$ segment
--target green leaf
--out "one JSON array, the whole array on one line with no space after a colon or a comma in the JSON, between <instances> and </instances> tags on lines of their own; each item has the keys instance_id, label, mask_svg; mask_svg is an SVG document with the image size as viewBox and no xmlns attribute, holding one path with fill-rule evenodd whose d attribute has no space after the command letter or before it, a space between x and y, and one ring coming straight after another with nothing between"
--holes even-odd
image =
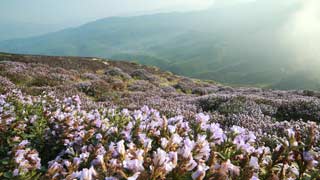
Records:
<instances>
[{"instance_id":1,"label":"green leaf","mask_svg":"<svg viewBox=\"0 0 320 180\"><path fill-rule=\"evenodd\" d=\"M3 176L6 178L10 178L8 179L12 178L12 173L10 172L5 172Z\"/></svg>"},{"instance_id":2,"label":"green leaf","mask_svg":"<svg viewBox=\"0 0 320 180\"><path fill-rule=\"evenodd\" d=\"M1 164L6 165L7 165L9 164L8 160L3 160L2 159Z\"/></svg>"},{"instance_id":3,"label":"green leaf","mask_svg":"<svg viewBox=\"0 0 320 180\"><path fill-rule=\"evenodd\" d=\"M225 155L223 155L219 152L216 153L224 160L225 160L227 159L223 156Z\"/></svg>"}]
</instances>

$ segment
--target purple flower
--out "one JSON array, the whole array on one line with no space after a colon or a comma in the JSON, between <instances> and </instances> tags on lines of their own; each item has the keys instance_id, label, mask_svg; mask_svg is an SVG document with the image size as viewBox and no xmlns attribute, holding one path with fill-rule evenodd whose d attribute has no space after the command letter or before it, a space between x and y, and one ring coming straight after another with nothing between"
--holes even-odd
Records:
<instances>
[{"instance_id":1,"label":"purple flower","mask_svg":"<svg viewBox=\"0 0 320 180\"><path fill-rule=\"evenodd\" d=\"M191 140L188 138L186 138L183 142L184 146L179 150L179 154L181 154L184 158L188 158L192 156L192 151L195 146L195 142Z\"/></svg>"},{"instance_id":2,"label":"purple flower","mask_svg":"<svg viewBox=\"0 0 320 180\"><path fill-rule=\"evenodd\" d=\"M159 148L158 148L156 152L153 153L153 162L156 167L162 167L165 171L165 173L169 173L170 172L176 167L177 159L176 160L177 155L174 153L175 154L169 153L169 154L167 153L163 150Z\"/></svg>"},{"instance_id":3,"label":"purple flower","mask_svg":"<svg viewBox=\"0 0 320 180\"><path fill-rule=\"evenodd\" d=\"M118 178L114 177L105 177L105 180L118 180Z\"/></svg>"},{"instance_id":4,"label":"purple flower","mask_svg":"<svg viewBox=\"0 0 320 180\"><path fill-rule=\"evenodd\" d=\"M130 115L129 110L127 109L123 109L121 112L122 115L126 117L129 117Z\"/></svg>"},{"instance_id":5,"label":"purple flower","mask_svg":"<svg viewBox=\"0 0 320 180\"><path fill-rule=\"evenodd\" d=\"M199 123L202 130L203 128L203 130L206 129L208 122L210 118L210 116L208 115L202 114L204 113L200 113L195 116L196 122L197 123Z\"/></svg>"},{"instance_id":6,"label":"purple flower","mask_svg":"<svg viewBox=\"0 0 320 180\"><path fill-rule=\"evenodd\" d=\"M258 175L254 175L249 179L252 180L258 180L260 179L256 176Z\"/></svg>"},{"instance_id":7,"label":"purple flower","mask_svg":"<svg viewBox=\"0 0 320 180\"><path fill-rule=\"evenodd\" d=\"M198 166L197 170L192 174L192 179L196 180L200 180L204 179L204 178L206 174L206 172L209 168L209 167L205 165L207 164L202 163L201 162Z\"/></svg>"},{"instance_id":8,"label":"purple flower","mask_svg":"<svg viewBox=\"0 0 320 180\"><path fill-rule=\"evenodd\" d=\"M166 148L169 142L166 138L161 138L161 146L164 150Z\"/></svg>"},{"instance_id":9,"label":"purple flower","mask_svg":"<svg viewBox=\"0 0 320 180\"><path fill-rule=\"evenodd\" d=\"M145 135L147 134L141 133L143 134L139 134L140 141L143 143L144 147L144 148L149 149L151 149L152 141L153 140L149 138Z\"/></svg>"},{"instance_id":10,"label":"purple flower","mask_svg":"<svg viewBox=\"0 0 320 180\"><path fill-rule=\"evenodd\" d=\"M310 161L314 160L313 155L308 151L304 151L303 154L303 159L306 161Z\"/></svg>"},{"instance_id":11,"label":"purple flower","mask_svg":"<svg viewBox=\"0 0 320 180\"><path fill-rule=\"evenodd\" d=\"M295 131L291 128L287 129L286 131L289 138L294 138L295 136Z\"/></svg>"},{"instance_id":12,"label":"purple flower","mask_svg":"<svg viewBox=\"0 0 320 180\"><path fill-rule=\"evenodd\" d=\"M104 137L99 133L97 134L96 135L96 139L100 140L101 139Z\"/></svg>"},{"instance_id":13,"label":"purple flower","mask_svg":"<svg viewBox=\"0 0 320 180\"><path fill-rule=\"evenodd\" d=\"M259 169L259 161L257 157L252 156L250 159L249 166L255 169Z\"/></svg>"},{"instance_id":14,"label":"purple flower","mask_svg":"<svg viewBox=\"0 0 320 180\"><path fill-rule=\"evenodd\" d=\"M163 166L164 164L167 160L167 153L163 150L159 148L158 148L156 152L154 152L154 156L153 161L154 164L159 166Z\"/></svg>"},{"instance_id":15,"label":"purple flower","mask_svg":"<svg viewBox=\"0 0 320 180\"><path fill-rule=\"evenodd\" d=\"M18 146L25 146L29 144L30 142L28 140L24 140L18 144L20 145Z\"/></svg>"},{"instance_id":16,"label":"purple flower","mask_svg":"<svg viewBox=\"0 0 320 180\"><path fill-rule=\"evenodd\" d=\"M241 134L245 132L245 129L241 127L237 126L233 125L235 126L232 126L231 131L236 134Z\"/></svg>"},{"instance_id":17,"label":"purple flower","mask_svg":"<svg viewBox=\"0 0 320 180\"><path fill-rule=\"evenodd\" d=\"M179 135L175 133L175 135L174 133L171 137L171 141L174 145L175 144L179 145L182 141L183 140Z\"/></svg>"},{"instance_id":18,"label":"purple flower","mask_svg":"<svg viewBox=\"0 0 320 180\"><path fill-rule=\"evenodd\" d=\"M197 162L192 158L194 157L189 158L189 161L187 162L185 167L187 171L191 171L197 166Z\"/></svg>"},{"instance_id":19,"label":"purple flower","mask_svg":"<svg viewBox=\"0 0 320 180\"><path fill-rule=\"evenodd\" d=\"M99 128L103 125L102 124L101 118L100 120L99 118L95 120L94 123L97 128Z\"/></svg>"},{"instance_id":20,"label":"purple flower","mask_svg":"<svg viewBox=\"0 0 320 180\"><path fill-rule=\"evenodd\" d=\"M93 167L92 165L90 168L90 169L85 168L81 171L82 172L78 174L77 178L79 178L81 180L93 180L96 175L97 177L97 173Z\"/></svg>"},{"instance_id":21,"label":"purple flower","mask_svg":"<svg viewBox=\"0 0 320 180\"><path fill-rule=\"evenodd\" d=\"M117 152L121 155L124 156L125 155L125 151L124 140L122 140L117 143L117 147L115 148L117 148Z\"/></svg>"},{"instance_id":22,"label":"purple flower","mask_svg":"<svg viewBox=\"0 0 320 180\"><path fill-rule=\"evenodd\" d=\"M219 124L213 123L208 126L209 133L210 132L212 134L211 139L213 139L216 144L220 144L224 142L225 141L227 137L222 129L221 129Z\"/></svg>"},{"instance_id":23,"label":"purple flower","mask_svg":"<svg viewBox=\"0 0 320 180\"><path fill-rule=\"evenodd\" d=\"M80 165L81 161L82 162L81 158L75 157L73 160L73 164L78 165L76 166Z\"/></svg>"},{"instance_id":24,"label":"purple flower","mask_svg":"<svg viewBox=\"0 0 320 180\"><path fill-rule=\"evenodd\" d=\"M227 169L230 173L235 175L239 175L240 171L240 168L237 166L233 165L229 159L225 162L225 165Z\"/></svg>"},{"instance_id":25,"label":"purple flower","mask_svg":"<svg viewBox=\"0 0 320 180\"><path fill-rule=\"evenodd\" d=\"M143 160L133 159L128 159L128 158L124 160L123 163L123 167L127 169L134 171L132 172L137 172L145 170L144 169L143 164Z\"/></svg>"},{"instance_id":26,"label":"purple flower","mask_svg":"<svg viewBox=\"0 0 320 180\"><path fill-rule=\"evenodd\" d=\"M13 174L13 176L18 176L19 174L19 169L14 169Z\"/></svg>"},{"instance_id":27,"label":"purple flower","mask_svg":"<svg viewBox=\"0 0 320 180\"><path fill-rule=\"evenodd\" d=\"M196 143L197 145L195 146L199 149L194 150L196 151L194 157L194 158L198 160L202 159L206 161L209 158L210 154L210 150L211 152L210 147L208 141L206 139L206 135L199 135Z\"/></svg>"},{"instance_id":28,"label":"purple flower","mask_svg":"<svg viewBox=\"0 0 320 180\"><path fill-rule=\"evenodd\" d=\"M175 133L176 129L176 126L172 125L168 125L168 129L171 134Z\"/></svg>"},{"instance_id":29,"label":"purple flower","mask_svg":"<svg viewBox=\"0 0 320 180\"><path fill-rule=\"evenodd\" d=\"M133 114L135 120L142 120L142 112L139 110L135 110Z\"/></svg>"}]
</instances>

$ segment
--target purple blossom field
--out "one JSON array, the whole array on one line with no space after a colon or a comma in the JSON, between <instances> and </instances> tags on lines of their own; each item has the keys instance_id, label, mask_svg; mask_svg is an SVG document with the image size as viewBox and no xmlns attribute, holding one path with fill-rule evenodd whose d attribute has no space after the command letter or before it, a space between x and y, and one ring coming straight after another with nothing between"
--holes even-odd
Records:
<instances>
[{"instance_id":1,"label":"purple blossom field","mask_svg":"<svg viewBox=\"0 0 320 180\"><path fill-rule=\"evenodd\" d=\"M153 67L148 67L133 63L121 62L91 58L32 56L0 54L0 179L78 179L82 180L151 179L192 179L199 180L206 179L215 180L226 179L245 180L268 179L273 180L310 179L320 179L320 129L319 124L320 118L319 93L314 91L283 91L253 88L241 88L229 87L209 81L203 81L177 76Z\"/></svg>"}]
</instances>

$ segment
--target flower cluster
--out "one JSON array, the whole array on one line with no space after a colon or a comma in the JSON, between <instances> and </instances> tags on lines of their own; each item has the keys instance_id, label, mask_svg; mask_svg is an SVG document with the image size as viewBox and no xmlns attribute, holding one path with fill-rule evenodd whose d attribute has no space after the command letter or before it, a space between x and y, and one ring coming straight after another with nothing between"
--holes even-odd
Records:
<instances>
[{"instance_id":1,"label":"flower cluster","mask_svg":"<svg viewBox=\"0 0 320 180\"><path fill-rule=\"evenodd\" d=\"M127 179L131 180L142 179L266 179L271 177L275 179L315 179L320 178L320 162L319 136L317 132L317 124L311 123L308 128L309 133L305 138L301 133L301 129L287 126L282 136L278 136L259 131L251 131L245 128L235 125L229 127L223 126L210 115L205 113L197 113L191 119L181 116L165 117L157 110L144 106L138 110L132 110L103 107L91 109L82 109L80 97L76 96L62 100L56 99L52 94L33 97L24 95L18 91L13 91L0 96L0 179L24 178L37 179L45 178L52 179L78 179L83 180L102 179L106 180Z\"/></svg>"},{"instance_id":2,"label":"flower cluster","mask_svg":"<svg viewBox=\"0 0 320 180\"><path fill-rule=\"evenodd\" d=\"M17 166L15 170L14 168L13 175L16 176L22 175L34 170L39 169L40 169L41 165L39 155L37 151L33 149L27 148L25 147L30 143L26 140L21 141L16 147L14 147L12 152L10 153L14 155L14 161Z\"/></svg>"}]
</instances>

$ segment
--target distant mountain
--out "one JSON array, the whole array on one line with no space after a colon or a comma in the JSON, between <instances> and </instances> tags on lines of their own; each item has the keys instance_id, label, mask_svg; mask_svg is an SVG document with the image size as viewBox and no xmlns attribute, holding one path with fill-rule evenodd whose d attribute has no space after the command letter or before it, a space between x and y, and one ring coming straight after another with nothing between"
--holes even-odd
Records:
<instances>
[{"instance_id":1,"label":"distant mountain","mask_svg":"<svg viewBox=\"0 0 320 180\"><path fill-rule=\"evenodd\" d=\"M288 89L318 89L320 80L317 68L301 65L292 50L282 41L283 30L288 22L300 8L299 1L292 1L260 0L255 2L215 7L203 11L179 13L170 13L130 17L116 17L108 18L89 23L76 28L72 28L32 38L19 39L0 42L0 51L19 53L55 55L95 56L136 61L144 64L158 66L163 69L169 70L182 75L198 78L215 80L232 85L244 85ZM297 76L301 76L300 80L304 82L297 81Z\"/></svg>"}]
</instances>

